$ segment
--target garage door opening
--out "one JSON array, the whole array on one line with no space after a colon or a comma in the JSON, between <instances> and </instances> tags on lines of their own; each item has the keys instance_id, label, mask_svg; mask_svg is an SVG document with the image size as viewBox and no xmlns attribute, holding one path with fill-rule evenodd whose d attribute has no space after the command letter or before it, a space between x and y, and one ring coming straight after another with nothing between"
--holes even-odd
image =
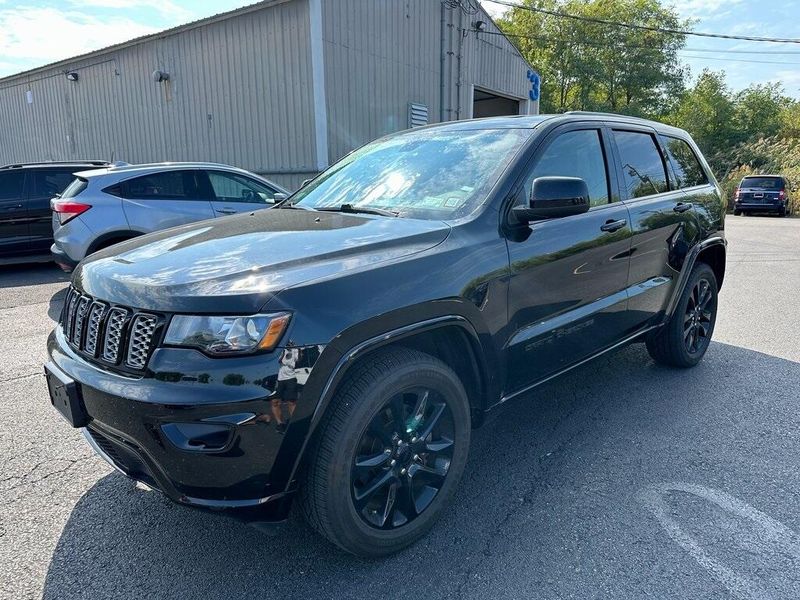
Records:
<instances>
[{"instance_id":1,"label":"garage door opening","mask_svg":"<svg viewBox=\"0 0 800 600\"><path fill-rule=\"evenodd\" d=\"M518 100L508 98L500 96L478 89L474 89L473 96L473 118L510 115L516 115L520 114L520 105Z\"/></svg>"}]
</instances>

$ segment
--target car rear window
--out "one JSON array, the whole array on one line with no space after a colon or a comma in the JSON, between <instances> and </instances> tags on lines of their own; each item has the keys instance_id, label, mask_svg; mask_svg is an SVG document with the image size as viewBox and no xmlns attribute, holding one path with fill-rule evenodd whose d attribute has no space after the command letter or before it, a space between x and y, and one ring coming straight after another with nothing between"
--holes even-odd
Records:
<instances>
[{"instance_id":1,"label":"car rear window","mask_svg":"<svg viewBox=\"0 0 800 600\"><path fill-rule=\"evenodd\" d=\"M779 177L747 177L742 180L740 187L743 188L754 188L772 190L777 190L782 189L785 187L783 179Z\"/></svg>"},{"instance_id":2,"label":"car rear window","mask_svg":"<svg viewBox=\"0 0 800 600\"><path fill-rule=\"evenodd\" d=\"M72 198L77 196L87 188L88 184L88 180L83 178L77 177L72 180L72 181L64 190L62 194L61 193L61 198Z\"/></svg>"}]
</instances>

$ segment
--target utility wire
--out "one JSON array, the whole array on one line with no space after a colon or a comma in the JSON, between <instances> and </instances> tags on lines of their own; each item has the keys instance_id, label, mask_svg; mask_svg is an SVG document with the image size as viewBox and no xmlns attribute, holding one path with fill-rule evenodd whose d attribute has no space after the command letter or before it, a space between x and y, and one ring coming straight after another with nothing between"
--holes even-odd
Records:
<instances>
[{"instance_id":1,"label":"utility wire","mask_svg":"<svg viewBox=\"0 0 800 600\"><path fill-rule=\"evenodd\" d=\"M608 25L646 31L679 35L759 42L800 44L800 39L794 38L774 38L755 36L741 36L726 34L702 32L697 32L635 24L618 22L605 19L577 15L519 4L505 0L485 0L492 3L542 14L598 24Z\"/></svg>"},{"instance_id":2,"label":"utility wire","mask_svg":"<svg viewBox=\"0 0 800 600\"><path fill-rule=\"evenodd\" d=\"M609 47L609 44L600 43L587 40L570 40L529 35L482 31L482 36L487 34L526 39L555 44L559 43L588 45L594 47ZM684 55L689 58L716 60L725 60L735 62L770 64L798 65L800 62L776 61L760 60L741 58L700 56ZM679 53L692 52L725 52L717 50L709 49L684 48L675 50ZM659 49L652 46L625 44L620 47L627 49L657 50Z\"/></svg>"}]
</instances>

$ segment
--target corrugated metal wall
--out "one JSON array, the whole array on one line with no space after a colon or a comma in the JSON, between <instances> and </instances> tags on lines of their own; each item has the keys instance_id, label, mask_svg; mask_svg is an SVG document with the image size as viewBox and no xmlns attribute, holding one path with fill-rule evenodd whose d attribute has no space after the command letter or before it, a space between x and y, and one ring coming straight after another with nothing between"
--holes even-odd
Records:
<instances>
[{"instance_id":1,"label":"corrugated metal wall","mask_svg":"<svg viewBox=\"0 0 800 600\"><path fill-rule=\"evenodd\" d=\"M79 81L67 81L63 67L0 83L0 163L86 157L124 160L134 162L200 160L226 163L267 174L274 171L314 171L315 159L313 107L307 2L292 1L222 20L69 64L67 68L79 72ZM273 177L282 184L295 186L310 174ZM170 73L170 81L156 84L150 76L157 69ZM27 104L26 91L31 90L33 103Z\"/></svg>"},{"instance_id":2,"label":"corrugated metal wall","mask_svg":"<svg viewBox=\"0 0 800 600\"><path fill-rule=\"evenodd\" d=\"M227 163L262 173L293 189L316 168L314 87L311 49L314 42L309 9L317 0L269 0L260 5L125 46L0 81L0 163L72 158L112 158L134 162L198 160ZM408 128L408 103L426 104L431 122L470 117L473 85L521 99L528 97L527 65L504 37L470 31L474 19L489 20L483 12L468 17L459 10L446 9L443 27L441 0L321 0L321 41L324 58L325 101L323 115L327 114L328 162L333 162L349 151L384 134ZM150 76L155 69L170 73L170 81L156 84ZM67 81L65 70L78 71L78 82ZM25 100L29 90L34 101ZM488 31L498 31L490 22Z\"/></svg>"},{"instance_id":3,"label":"corrugated metal wall","mask_svg":"<svg viewBox=\"0 0 800 600\"><path fill-rule=\"evenodd\" d=\"M500 31L482 11L469 16L457 9L445 9L444 40L441 31L441 0L329 0L323 3L329 151L331 162L372 139L408 127L408 102L427 104L431 122L437 122L442 108L444 121L470 117L473 85L526 101L530 83L527 78L528 65L506 38L496 35ZM487 34L470 31L475 20L485 20ZM443 103L440 81L442 50L444 50L444 92Z\"/></svg>"}]
</instances>

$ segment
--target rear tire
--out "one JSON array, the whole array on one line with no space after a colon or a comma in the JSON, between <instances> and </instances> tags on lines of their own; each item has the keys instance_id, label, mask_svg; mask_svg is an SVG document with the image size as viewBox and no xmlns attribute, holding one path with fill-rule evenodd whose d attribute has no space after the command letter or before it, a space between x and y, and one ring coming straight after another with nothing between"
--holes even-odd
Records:
<instances>
[{"instance_id":1,"label":"rear tire","mask_svg":"<svg viewBox=\"0 0 800 600\"><path fill-rule=\"evenodd\" d=\"M742 214L742 211L740 210L734 210L733 213L736 216L738 216Z\"/></svg>"},{"instance_id":2,"label":"rear tire","mask_svg":"<svg viewBox=\"0 0 800 600\"><path fill-rule=\"evenodd\" d=\"M713 270L706 263L698 262L693 269L672 316L668 322L645 340L649 354L657 363L683 368L693 367L702 359L710 343L716 321L718 286Z\"/></svg>"},{"instance_id":3,"label":"rear tire","mask_svg":"<svg viewBox=\"0 0 800 600\"><path fill-rule=\"evenodd\" d=\"M471 430L470 407L465 390L456 374L439 359L415 350L395 348L377 352L354 367L327 410L300 491L300 505L307 522L320 533L345 551L364 557L377 557L392 554L413 543L429 531L453 495L466 464Z\"/></svg>"}]
</instances>

